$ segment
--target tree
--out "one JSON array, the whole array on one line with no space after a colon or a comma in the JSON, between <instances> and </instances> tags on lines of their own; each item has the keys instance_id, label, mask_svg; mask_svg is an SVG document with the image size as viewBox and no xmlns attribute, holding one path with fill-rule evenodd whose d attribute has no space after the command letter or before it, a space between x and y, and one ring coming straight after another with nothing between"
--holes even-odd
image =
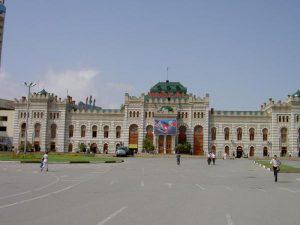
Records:
<instances>
[{"instance_id":1,"label":"tree","mask_svg":"<svg viewBox=\"0 0 300 225\"><path fill-rule=\"evenodd\" d=\"M146 150L147 153L152 152L154 151L155 147L152 143L148 138L145 138L143 142L143 149Z\"/></svg>"},{"instance_id":2,"label":"tree","mask_svg":"<svg viewBox=\"0 0 300 225\"><path fill-rule=\"evenodd\" d=\"M29 151L33 150L32 149L32 144L29 142L27 142L27 146L26 150ZM25 142L21 142L20 146L19 144L19 149L20 151L24 151L25 144L23 143Z\"/></svg>"},{"instance_id":3,"label":"tree","mask_svg":"<svg viewBox=\"0 0 300 225\"><path fill-rule=\"evenodd\" d=\"M190 154L191 152L191 147L192 147L190 143L186 142L182 144L178 144L175 149L176 151L176 153L183 154Z\"/></svg>"},{"instance_id":4,"label":"tree","mask_svg":"<svg viewBox=\"0 0 300 225\"><path fill-rule=\"evenodd\" d=\"M81 152L85 152L86 150L86 144L82 143L79 143L78 146L79 151Z\"/></svg>"}]
</instances>

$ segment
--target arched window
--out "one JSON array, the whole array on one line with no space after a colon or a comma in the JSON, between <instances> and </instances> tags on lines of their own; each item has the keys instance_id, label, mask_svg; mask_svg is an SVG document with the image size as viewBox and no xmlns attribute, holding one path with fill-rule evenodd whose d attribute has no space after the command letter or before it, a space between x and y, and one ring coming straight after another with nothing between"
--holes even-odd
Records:
<instances>
[{"instance_id":1,"label":"arched window","mask_svg":"<svg viewBox=\"0 0 300 225\"><path fill-rule=\"evenodd\" d=\"M254 128L250 128L249 131L249 137L250 141L254 141L255 136L255 132Z\"/></svg>"},{"instance_id":2,"label":"arched window","mask_svg":"<svg viewBox=\"0 0 300 225\"><path fill-rule=\"evenodd\" d=\"M108 126L104 126L104 138L108 138L109 136L109 127Z\"/></svg>"},{"instance_id":3,"label":"arched window","mask_svg":"<svg viewBox=\"0 0 300 225\"><path fill-rule=\"evenodd\" d=\"M151 116L151 112L149 112L149 119Z\"/></svg>"},{"instance_id":4,"label":"arched window","mask_svg":"<svg viewBox=\"0 0 300 225\"><path fill-rule=\"evenodd\" d=\"M230 130L227 126L224 130L224 138L225 140L229 140L230 136L229 137L230 133Z\"/></svg>"},{"instance_id":5,"label":"arched window","mask_svg":"<svg viewBox=\"0 0 300 225\"><path fill-rule=\"evenodd\" d=\"M139 117L139 111L137 111L137 117Z\"/></svg>"},{"instance_id":6,"label":"arched window","mask_svg":"<svg viewBox=\"0 0 300 225\"><path fill-rule=\"evenodd\" d=\"M129 112L130 117L132 117L132 111Z\"/></svg>"},{"instance_id":7,"label":"arched window","mask_svg":"<svg viewBox=\"0 0 300 225\"><path fill-rule=\"evenodd\" d=\"M37 112L37 118L40 118L40 112Z\"/></svg>"},{"instance_id":8,"label":"arched window","mask_svg":"<svg viewBox=\"0 0 300 225\"><path fill-rule=\"evenodd\" d=\"M134 110L133 112L133 117L137 116L136 115L136 112Z\"/></svg>"},{"instance_id":9,"label":"arched window","mask_svg":"<svg viewBox=\"0 0 300 225\"><path fill-rule=\"evenodd\" d=\"M36 118L36 112L34 112L34 116L32 117Z\"/></svg>"},{"instance_id":10,"label":"arched window","mask_svg":"<svg viewBox=\"0 0 300 225\"><path fill-rule=\"evenodd\" d=\"M75 126L71 125L69 127L69 138L73 137L74 131L74 127Z\"/></svg>"},{"instance_id":11,"label":"arched window","mask_svg":"<svg viewBox=\"0 0 300 225\"><path fill-rule=\"evenodd\" d=\"M281 143L287 143L287 128L283 127L281 130Z\"/></svg>"},{"instance_id":12,"label":"arched window","mask_svg":"<svg viewBox=\"0 0 300 225\"><path fill-rule=\"evenodd\" d=\"M81 138L84 138L86 135L86 127L87 126L83 125L81 127Z\"/></svg>"},{"instance_id":13,"label":"arched window","mask_svg":"<svg viewBox=\"0 0 300 225\"><path fill-rule=\"evenodd\" d=\"M211 140L214 141L216 140L216 128L214 127L212 128L211 129Z\"/></svg>"},{"instance_id":14,"label":"arched window","mask_svg":"<svg viewBox=\"0 0 300 225\"><path fill-rule=\"evenodd\" d=\"M118 126L116 128L116 138L121 138L121 128L122 127Z\"/></svg>"},{"instance_id":15,"label":"arched window","mask_svg":"<svg viewBox=\"0 0 300 225\"><path fill-rule=\"evenodd\" d=\"M237 140L240 141L242 140L242 128L238 128L237 131Z\"/></svg>"},{"instance_id":16,"label":"arched window","mask_svg":"<svg viewBox=\"0 0 300 225\"><path fill-rule=\"evenodd\" d=\"M51 127L51 137L52 139L56 138L57 129L57 125L56 124L52 124Z\"/></svg>"},{"instance_id":17,"label":"arched window","mask_svg":"<svg viewBox=\"0 0 300 225\"><path fill-rule=\"evenodd\" d=\"M39 138L40 137L40 133L41 125L38 123L35 124L35 129L34 136L35 138Z\"/></svg>"},{"instance_id":18,"label":"arched window","mask_svg":"<svg viewBox=\"0 0 300 225\"><path fill-rule=\"evenodd\" d=\"M23 123L21 126L21 138L24 138L25 137L26 127L26 123Z\"/></svg>"},{"instance_id":19,"label":"arched window","mask_svg":"<svg viewBox=\"0 0 300 225\"><path fill-rule=\"evenodd\" d=\"M188 113L186 111L185 116L185 118L188 118Z\"/></svg>"},{"instance_id":20,"label":"arched window","mask_svg":"<svg viewBox=\"0 0 300 225\"><path fill-rule=\"evenodd\" d=\"M97 127L95 124L92 128L92 138L96 138L97 136Z\"/></svg>"},{"instance_id":21,"label":"arched window","mask_svg":"<svg viewBox=\"0 0 300 225\"><path fill-rule=\"evenodd\" d=\"M147 118L148 114L149 113L145 112L145 118Z\"/></svg>"},{"instance_id":22,"label":"arched window","mask_svg":"<svg viewBox=\"0 0 300 225\"><path fill-rule=\"evenodd\" d=\"M264 128L262 132L263 132L263 141L267 141L268 139L268 129L266 128Z\"/></svg>"}]
</instances>

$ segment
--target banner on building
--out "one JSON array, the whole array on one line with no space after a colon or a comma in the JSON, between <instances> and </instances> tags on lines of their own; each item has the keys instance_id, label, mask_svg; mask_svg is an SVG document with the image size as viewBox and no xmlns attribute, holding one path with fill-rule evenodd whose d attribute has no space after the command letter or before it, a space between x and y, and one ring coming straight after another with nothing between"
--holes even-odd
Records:
<instances>
[{"instance_id":1,"label":"banner on building","mask_svg":"<svg viewBox=\"0 0 300 225\"><path fill-rule=\"evenodd\" d=\"M155 135L176 135L177 127L177 120L175 119L155 119L154 131Z\"/></svg>"}]
</instances>

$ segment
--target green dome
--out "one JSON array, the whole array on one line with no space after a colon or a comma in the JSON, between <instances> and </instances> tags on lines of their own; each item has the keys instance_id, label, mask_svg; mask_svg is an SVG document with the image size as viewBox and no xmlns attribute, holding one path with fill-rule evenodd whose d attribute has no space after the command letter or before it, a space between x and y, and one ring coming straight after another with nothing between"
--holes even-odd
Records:
<instances>
[{"instance_id":1,"label":"green dome","mask_svg":"<svg viewBox=\"0 0 300 225\"><path fill-rule=\"evenodd\" d=\"M300 89L295 93L292 95L295 97L300 97Z\"/></svg>"},{"instance_id":2,"label":"green dome","mask_svg":"<svg viewBox=\"0 0 300 225\"><path fill-rule=\"evenodd\" d=\"M49 93L44 89L39 92L38 93L38 94L43 95L47 95Z\"/></svg>"},{"instance_id":3,"label":"green dome","mask_svg":"<svg viewBox=\"0 0 300 225\"><path fill-rule=\"evenodd\" d=\"M159 93L163 92L168 93L174 93L186 94L187 92L187 88L182 85L181 83L177 82L169 82L168 80L165 82L160 82L155 85L150 89L150 93Z\"/></svg>"}]
</instances>

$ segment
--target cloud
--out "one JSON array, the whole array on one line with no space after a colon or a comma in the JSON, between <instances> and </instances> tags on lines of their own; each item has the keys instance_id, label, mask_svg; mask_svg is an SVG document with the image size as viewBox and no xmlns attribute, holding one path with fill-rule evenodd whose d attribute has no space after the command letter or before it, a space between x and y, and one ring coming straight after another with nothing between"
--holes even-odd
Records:
<instances>
[{"instance_id":1,"label":"cloud","mask_svg":"<svg viewBox=\"0 0 300 225\"><path fill-rule=\"evenodd\" d=\"M11 75L5 72L6 71L1 71L0 74L0 83L1 87L0 92L0 98L6 99L10 99L11 100L17 97L18 98L20 98L20 96L25 95L26 91L26 89L23 83L13 80Z\"/></svg>"},{"instance_id":2,"label":"cloud","mask_svg":"<svg viewBox=\"0 0 300 225\"><path fill-rule=\"evenodd\" d=\"M51 93L55 94L62 99L66 99L67 93L71 95L76 102L85 101L85 97L92 95L96 100L96 105L105 108L119 108L122 103L124 103L124 93L133 91L134 89L132 85L120 82L116 83L108 81L104 81L103 77L100 72L100 71L92 69L82 69L78 70L50 71L39 77L40 81L36 81L37 85L32 90L32 92L37 92L43 89ZM27 93L27 90L23 83L19 81L17 82L13 80L11 76L3 72L0 75L0 82L1 86L0 93L0 98L12 99L19 98Z\"/></svg>"}]
</instances>

